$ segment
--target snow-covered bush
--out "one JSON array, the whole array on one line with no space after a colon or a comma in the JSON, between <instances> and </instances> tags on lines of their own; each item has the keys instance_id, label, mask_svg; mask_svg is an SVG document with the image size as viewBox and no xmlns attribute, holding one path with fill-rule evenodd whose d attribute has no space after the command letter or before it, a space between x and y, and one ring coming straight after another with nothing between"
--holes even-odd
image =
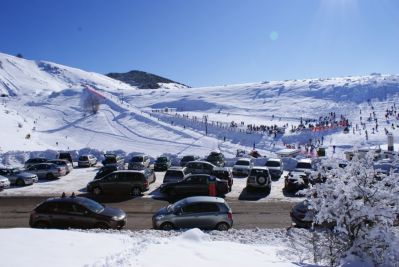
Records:
<instances>
[{"instance_id":1,"label":"snow-covered bush","mask_svg":"<svg viewBox=\"0 0 399 267\"><path fill-rule=\"evenodd\" d=\"M330 224L335 225L331 232L333 241L333 247L327 245L325 249L333 251L335 259L341 259L357 257L366 262L371 262L376 265L385 264L389 265L399 260L397 247L392 244L397 243L397 237L394 232L394 226L397 222L399 211L399 175L392 172L388 174L378 173L374 168L374 155L370 153L363 158L354 157L345 168L338 167L339 162L333 159L325 160L321 165L322 174L327 178L325 183L316 184L307 191L307 195L311 208L315 210L314 225ZM322 255L326 258L329 251L325 251ZM334 265L339 261L328 261Z\"/></svg>"}]
</instances>

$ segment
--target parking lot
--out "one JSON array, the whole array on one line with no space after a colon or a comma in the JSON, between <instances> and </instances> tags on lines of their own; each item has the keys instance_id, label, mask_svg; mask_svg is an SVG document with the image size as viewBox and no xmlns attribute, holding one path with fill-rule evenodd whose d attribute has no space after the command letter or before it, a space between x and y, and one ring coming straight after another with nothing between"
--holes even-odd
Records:
<instances>
[{"instance_id":1,"label":"parking lot","mask_svg":"<svg viewBox=\"0 0 399 267\"><path fill-rule=\"evenodd\" d=\"M30 186L22 187L13 186L0 192L0 197L31 197L42 196L44 197L59 196L64 192L68 195L73 193L78 194L86 194L86 186L89 181L91 181L100 167L98 164L97 166L88 168L75 168L72 172L67 175L55 180L39 180L39 182ZM246 178L234 178L234 183L231 191L226 195L226 199L231 200L256 201L263 202L278 202L282 201L287 202L298 202L302 200L302 197L292 196L288 196L283 193L284 181L285 172L280 179L272 182L272 186L270 194L263 190L257 190L249 192L246 189ZM156 172L156 182L150 185L150 190L144 193L142 198L150 198L163 199L164 197L159 191L159 187L162 183L165 173L166 172Z\"/></svg>"}]
</instances>

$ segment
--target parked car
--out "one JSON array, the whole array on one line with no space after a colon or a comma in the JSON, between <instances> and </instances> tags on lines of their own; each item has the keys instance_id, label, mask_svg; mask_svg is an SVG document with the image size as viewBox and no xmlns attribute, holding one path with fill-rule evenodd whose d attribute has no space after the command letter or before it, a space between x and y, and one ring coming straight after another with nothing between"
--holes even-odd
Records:
<instances>
[{"instance_id":1,"label":"parked car","mask_svg":"<svg viewBox=\"0 0 399 267\"><path fill-rule=\"evenodd\" d=\"M31 173L36 174L39 179L54 179L66 175L66 170L65 168L52 163L43 163L39 164L36 164L26 169L27 172Z\"/></svg>"},{"instance_id":2,"label":"parked car","mask_svg":"<svg viewBox=\"0 0 399 267\"><path fill-rule=\"evenodd\" d=\"M175 203L162 208L155 213L152 218L153 226L154 229L168 230L186 228L215 229L221 231L226 231L233 226L232 210L224 199L215 197L199 196L195 197L191 197L183 199Z\"/></svg>"},{"instance_id":3,"label":"parked car","mask_svg":"<svg viewBox=\"0 0 399 267\"><path fill-rule=\"evenodd\" d=\"M87 186L87 192L92 193L96 195L107 194L131 194L134 196L138 196L142 194L142 192L149 190L149 176L152 174L145 170L121 170L113 172L102 178L89 182Z\"/></svg>"},{"instance_id":4,"label":"parked car","mask_svg":"<svg viewBox=\"0 0 399 267\"><path fill-rule=\"evenodd\" d=\"M100 179L115 171L120 170L117 165L108 165L100 168L98 172L96 174L94 178L94 180Z\"/></svg>"},{"instance_id":5,"label":"parked car","mask_svg":"<svg viewBox=\"0 0 399 267\"><path fill-rule=\"evenodd\" d=\"M104 155L104 159L102 162L103 166L115 166L113 165L120 167L118 168L124 167L124 160L122 157L112 153L107 153L105 154Z\"/></svg>"},{"instance_id":6,"label":"parked car","mask_svg":"<svg viewBox=\"0 0 399 267\"><path fill-rule=\"evenodd\" d=\"M237 160L233 167L233 168L232 172L234 176L248 176L252 167L253 167L253 163L251 159L247 158L241 158Z\"/></svg>"},{"instance_id":7,"label":"parked car","mask_svg":"<svg viewBox=\"0 0 399 267\"><path fill-rule=\"evenodd\" d=\"M169 157L165 156L161 156L157 158L154 164L154 170L157 171L166 171L171 165L171 161Z\"/></svg>"},{"instance_id":8,"label":"parked car","mask_svg":"<svg viewBox=\"0 0 399 267\"><path fill-rule=\"evenodd\" d=\"M301 171L293 171L288 173L285 177L285 182L284 191L288 193L295 193L308 187L309 185L309 175L311 174Z\"/></svg>"},{"instance_id":9,"label":"parked car","mask_svg":"<svg viewBox=\"0 0 399 267\"><path fill-rule=\"evenodd\" d=\"M8 188L10 187L10 183L9 179L5 177L0 175L0 191L5 190L3 189Z\"/></svg>"},{"instance_id":10,"label":"parked car","mask_svg":"<svg viewBox=\"0 0 399 267\"><path fill-rule=\"evenodd\" d=\"M66 174L70 173L73 169L72 162L71 164L68 160L56 159L54 160L50 160L46 163L53 163L59 166L61 166L65 168L66 170Z\"/></svg>"},{"instance_id":11,"label":"parked car","mask_svg":"<svg viewBox=\"0 0 399 267\"><path fill-rule=\"evenodd\" d=\"M59 152L57 155L57 159L67 160L68 161L73 165L73 160L72 156L70 152Z\"/></svg>"},{"instance_id":12,"label":"parked car","mask_svg":"<svg viewBox=\"0 0 399 267\"><path fill-rule=\"evenodd\" d=\"M128 168L130 170L140 170L151 167L150 166L150 157L144 154L140 154L132 157L129 163Z\"/></svg>"},{"instance_id":13,"label":"parked car","mask_svg":"<svg viewBox=\"0 0 399 267\"><path fill-rule=\"evenodd\" d=\"M155 182L156 180L156 176L154 170L150 169L151 168L147 168L143 170L144 173L146 177L149 184L151 184Z\"/></svg>"},{"instance_id":14,"label":"parked car","mask_svg":"<svg viewBox=\"0 0 399 267\"><path fill-rule=\"evenodd\" d=\"M185 167L170 167L166 172L164 177L163 182L164 183L176 182L182 180L186 174Z\"/></svg>"},{"instance_id":15,"label":"parked car","mask_svg":"<svg viewBox=\"0 0 399 267\"><path fill-rule=\"evenodd\" d=\"M252 168L249 175L247 179L247 189L256 188L267 189L270 193L271 187L271 177L269 171L267 167L260 167L257 166Z\"/></svg>"},{"instance_id":16,"label":"parked car","mask_svg":"<svg viewBox=\"0 0 399 267\"><path fill-rule=\"evenodd\" d=\"M316 214L314 210L310 207L308 200L304 200L293 207L290 213L290 216L294 225L297 227L304 228L311 228L312 224L316 227L320 227L332 229L336 226L336 222L332 221L333 222L324 222L320 224L313 224L313 220L314 220Z\"/></svg>"},{"instance_id":17,"label":"parked car","mask_svg":"<svg viewBox=\"0 0 399 267\"><path fill-rule=\"evenodd\" d=\"M233 176L230 168L224 167L218 167L209 162L205 161L195 161L191 162L187 162L185 169L186 174L206 174L214 176L222 180L225 180L228 184L230 192L233 184Z\"/></svg>"},{"instance_id":18,"label":"parked car","mask_svg":"<svg viewBox=\"0 0 399 267\"><path fill-rule=\"evenodd\" d=\"M107 207L88 198L72 196L70 197L50 198L39 204L31 213L29 223L30 227L37 228L77 228L88 229L93 228L110 229L120 229L124 227L126 223L126 214L123 210L115 208Z\"/></svg>"},{"instance_id":19,"label":"parked car","mask_svg":"<svg viewBox=\"0 0 399 267\"><path fill-rule=\"evenodd\" d=\"M212 174L212 172L216 167L216 166L209 162L205 161L201 161L197 160L199 161L193 161L189 162L185 165L186 169L186 173L191 174Z\"/></svg>"},{"instance_id":20,"label":"parked car","mask_svg":"<svg viewBox=\"0 0 399 267\"><path fill-rule=\"evenodd\" d=\"M224 155L220 152L217 151L213 151L207 156L206 161L207 161L219 167L224 167L225 163L225 159Z\"/></svg>"},{"instance_id":21,"label":"parked car","mask_svg":"<svg viewBox=\"0 0 399 267\"><path fill-rule=\"evenodd\" d=\"M195 161L200 159L200 157L195 155L187 155L183 156L183 157L180 162L180 166L183 167L189 162L191 161Z\"/></svg>"},{"instance_id":22,"label":"parked car","mask_svg":"<svg viewBox=\"0 0 399 267\"><path fill-rule=\"evenodd\" d=\"M41 163L44 163L48 161L48 159L41 157L37 158L31 158L26 161L24 165L25 168L28 168L33 165Z\"/></svg>"},{"instance_id":23,"label":"parked car","mask_svg":"<svg viewBox=\"0 0 399 267\"><path fill-rule=\"evenodd\" d=\"M88 167L95 166L97 163L97 158L94 156L90 154L86 155L83 155L78 158L78 166L81 167Z\"/></svg>"},{"instance_id":24,"label":"parked car","mask_svg":"<svg viewBox=\"0 0 399 267\"><path fill-rule=\"evenodd\" d=\"M279 179L283 173L284 168L282 160L277 158L269 158L266 163L265 165L268 169L272 179Z\"/></svg>"},{"instance_id":25,"label":"parked car","mask_svg":"<svg viewBox=\"0 0 399 267\"><path fill-rule=\"evenodd\" d=\"M210 175L202 174L192 174L187 176L183 180L176 182L167 183L160 186L160 192L166 194L171 197L182 196L190 196L205 195L209 195L209 183L214 180L216 188L216 195L223 196L229 192L229 187L227 181L222 180Z\"/></svg>"},{"instance_id":26,"label":"parked car","mask_svg":"<svg viewBox=\"0 0 399 267\"><path fill-rule=\"evenodd\" d=\"M221 167L217 167L215 168L214 168L211 174L212 175L222 180L227 181L229 187L229 191L233 190L232 189L233 183L233 175L231 169L232 168Z\"/></svg>"},{"instance_id":27,"label":"parked car","mask_svg":"<svg viewBox=\"0 0 399 267\"><path fill-rule=\"evenodd\" d=\"M311 172L315 170L316 170L316 168L314 160L306 158L307 159L300 159L297 163L295 170L296 171Z\"/></svg>"},{"instance_id":28,"label":"parked car","mask_svg":"<svg viewBox=\"0 0 399 267\"><path fill-rule=\"evenodd\" d=\"M36 182L38 182L38 178L36 174L29 173L17 168L0 168L0 175L5 177L9 180L11 184L19 186L31 185Z\"/></svg>"}]
</instances>

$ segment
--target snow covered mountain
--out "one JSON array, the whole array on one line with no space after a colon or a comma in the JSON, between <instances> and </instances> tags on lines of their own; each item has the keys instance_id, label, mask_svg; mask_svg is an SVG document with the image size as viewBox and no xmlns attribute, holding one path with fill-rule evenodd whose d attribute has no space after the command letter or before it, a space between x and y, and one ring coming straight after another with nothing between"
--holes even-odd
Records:
<instances>
[{"instance_id":1,"label":"snow covered mountain","mask_svg":"<svg viewBox=\"0 0 399 267\"><path fill-rule=\"evenodd\" d=\"M0 108L0 119L2 126L0 133L0 153L17 150L27 151L51 149L55 150L80 149L87 147L101 151L110 150L120 150L126 153L143 152L156 156L165 153L181 155L191 153L206 155L211 150L218 149L230 156L235 155L237 149L250 149L254 146L263 154L269 154L290 144L303 145L310 140L319 142L322 138L330 153L335 145L338 153L355 145L364 146L386 144L386 130L397 136L399 122L396 111L399 93L399 76L374 74L369 76L263 82L246 84L199 88L168 88L141 90L106 76L48 62L26 60L0 53ZM327 117L334 112L339 119L342 114L353 127L345 134L342 127L330 128L319 131L289 131L301 122L316 123L321 118ZM101 97L101 104L97 114L92 114L82 106L82 98L93 92ZM285 134L270 134L260 131L248 131L250 126L256 128L274 126L286 127ZM162 113L166 109L174 112ZM376 130L376 120L379 126Z\"/></svg>"}]
</instances>

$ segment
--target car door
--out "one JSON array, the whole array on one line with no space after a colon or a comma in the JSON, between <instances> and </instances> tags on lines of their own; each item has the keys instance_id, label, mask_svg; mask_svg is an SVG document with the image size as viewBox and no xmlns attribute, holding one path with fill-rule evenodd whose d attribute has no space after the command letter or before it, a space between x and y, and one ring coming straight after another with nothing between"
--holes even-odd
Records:
<instances>
[{"instance_id":1,"label":"car door","mask_svg":"<svg viewBox=\"0 0 399 267\"><path fill-rule=\"evenodd\" d=\"M68 202L58 202L55 211L52 221L54 226L57 228L61 228L63 229L67 228L74 227L74 223L73 222L74 218L72 213L73 211L72 203Z\"/></svg>"},{"instance_id":2,"label":"car door","mask_svg":"<svg viewBox=\"0 0 399 267\"><path fill-rule=\"evenodd\" d=\"M185 188L185 193L189 195L202 195L207 194L208 191L207 186L206 180L206 176L200 175L194 175L189 177L192 179L190 179Z\"/></svg>"},{"instance_id":3,"label":"car door","mask_svg":"<svg viewBox=\"0 0 399 267\"><path fill-rule=\"evenodd\" d=\"M118 193L122 193L125 194L131 192L132 184L132 180L134 180L134 177L135 173L117 173L116 176L116 187L115 191Z\"/></svg>"},{"instance_id":4,"label":"car door","mask_svg":"<svg viewBox=\"0 0 399 267\"><path fill-rule=\"evenodd\" d=\"M96 219L92 216L92 212L90 211L85 207L81 205L74 203L73 202L72 207L72 208L69 214L71 219L71 224L70 222L72 228L85 229L93 227L96 221Z\"/></svg>"},{"instance_id":5,"label":"car door","mask_svg":"<svg viewBox=\"0 0 399 267\"><path fill-rule=\"evenodd\" d=\"M197 215L196 219L201 226L201 228L208 229L214 229L214 228L223 218L219 215L220 211L219 207L216 203L208 202L202 202L199 209L200 211Z\"/></svg>"},{"instance_id":6,"label":"car door","mask_svg":"<svg viewBox=\"0 0 399 267\"><path fill-rule=\"evenodd\" d=\"M182 207L182 212L178 215L176 215L175 224L178 228L193 228L197 227L198 228L202 228L202 223L200 218L199 217L201 210L201 203L192 203L186 205Z\"/></svg>"},{"instance_id":7,"label":"car door","mask_svg":"<svg viewBox=\"0 0 399 267\"><path fill-rule=\"evenodd\" d=\"M101 187L104 193L111 193L115 192L115 190L118 186L116 181L116 177L117 177L116 173L112 173L108 175L100 180Z\"/></svg>"}]
</instances>

